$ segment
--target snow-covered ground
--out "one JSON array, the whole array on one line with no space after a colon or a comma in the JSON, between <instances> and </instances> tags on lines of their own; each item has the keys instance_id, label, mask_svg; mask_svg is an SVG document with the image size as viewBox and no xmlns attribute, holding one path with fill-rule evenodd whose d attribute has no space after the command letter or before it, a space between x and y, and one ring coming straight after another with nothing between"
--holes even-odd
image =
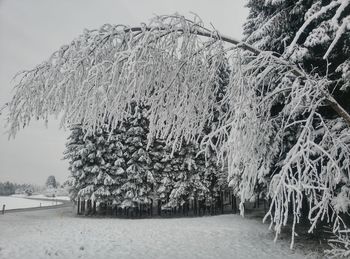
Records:
<instances>
[{"instance_id":1,"label":"snow-covered ground","mask_svg":"<svg viewBox=\"0 0 350 259\"><path fill-rule=\"evenodd\" d=\"M5 205L5 210L10 210L14 209L27 208L39 207L50 206L61 204L60 202L54 201L47 201L30 199L18 197L8 196L0 196L0 210L2 210L4 203Z\"/></svg>"},{"instance_id":2,"label":"snow-covered ground","mask_svg":"<svg viewBox=\"0 0 350 259\"><path fill-rule=\"evenodd\" d=\"M27 198L31 199L32 198L37 199L48 200L46 199L53 200L64 200L68 201L71 199L67 196L62 196L48 197L42 194L36 194L29 196L28 196L21 194L14 194L16 195L12 195L12 197L20 197L25 198L23 197Z\"/></svg>"},{"instance_id":3,"label":"snow-covered ground","mask_svg":"<svg viewBox=\"0 0 350 259\"><path fill-rule=\"evenodd\" d=\"M70 207L56 209L24 212L0 215L0 258L87 258L237 258L266 258L270 259L305 258L304 252L289 250L289 242L281 241L273 242L273 234L268 231L267 226L258 221L251 219L244 219L237 215L226 215L196 218L179 218L129 219L78 217L74 213Z\"/></svg>"}]
</instances>

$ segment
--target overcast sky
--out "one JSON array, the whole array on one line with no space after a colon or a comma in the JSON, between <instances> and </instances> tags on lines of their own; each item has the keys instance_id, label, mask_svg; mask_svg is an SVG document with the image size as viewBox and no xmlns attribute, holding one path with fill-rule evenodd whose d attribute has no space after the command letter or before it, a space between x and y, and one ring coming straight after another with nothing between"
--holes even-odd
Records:
<instances>
[{"instance_id":1,"label":"overcast sky","mask_svg":"<svg viewBox=\"0 0 350 259\"><path fill-rule=\"evenodd\" d=\"M94 0L0 0L0 107L10 100L14 84L10 81L18 71L31 68L43 61L54 51L64 44L69 42L82 32L84 28L92 29L97 28L106 23L117 24L137 25L142 22L146 22L155 14L172 14L176 12L191 17L191 12L198 14L208 26L212 25L222 33L240 39L242 32L242 27L248 11L244 8L245 0L146 0ZM60 182L64 182L69 174L67 161L61 161L68 132L63 130L58 130L58 121L50 120L48 130L41 121L33 123L27 128L19 132L15 139L9 141L6 134L4 115L0 116L0 182L7 180L22 183L44 184L49 175L55 175Z\"/></svg>"}]
</instances>

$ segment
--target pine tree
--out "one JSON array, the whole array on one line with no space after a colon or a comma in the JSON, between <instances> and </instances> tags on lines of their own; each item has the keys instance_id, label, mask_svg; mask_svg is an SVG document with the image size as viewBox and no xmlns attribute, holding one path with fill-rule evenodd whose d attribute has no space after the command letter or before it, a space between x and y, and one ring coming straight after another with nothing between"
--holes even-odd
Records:
<instances>
[{"instance_id":1,"label":"pine tree","mask_svg":"<svg viewBox=\"0 0 350 259\"><path fill-rule=\"evenodd\" d=\"M76 126L71 128L71 134L68 138L66 145L66 149L64 153L64 159L67 159L69 162L69 170L71 174L67 182L69 189L70 195L72 200L77 200L79 196L78 195L81 189L85 188L87 185L83 179L86 175L83 169L83 163L82 158L86 157L87 149L85 149L85 142L83 139L84 135L82 130L80 126ZM93 183L93 179L90 179L89 183L91 184ZM91 195L92 193L92 189L89 193Z\"/></svg>"},{"instance_id":2,"label":"pine tree","mask_svg":"<svg viewBox=\"0 0 350 259\"><path fill-rule=\"evenodd\" d=\"M201 158L199 162L203 168L203 182L211 194L205 199L210 201L210 203L214 202L219 196L219 192L225 190L228 185L228 179L227 168L223 168L222 162L218 159L217 154L212 148L210 144L206 144L206 148L199 158ZM209 117L206 125L203 131L203 135L200 139L202 140L204 136L208 135L223 126L220 123L221 119L226 116L229 109L228 105L224 100L229 82L231 71L227 58L224 56L215 76L215 83L213 86L214 90L215 105ZM214 137L209 140L215 145L217 141L216 137Z\"/></svg>"},{"instance_id":3,"label":"pine tree","mask_svg":"<svg viewBox=\"0 0 350 259\"><path fill-rule=\"evenodd\" d=\"M172 151L170 147L166 146L165 141L159 140L155 140L153 144L155 148L151 154L152 158L157 160L153 167L155 171L155 180L156 184L155 189L155 194L157 198L158 202L159 209L164 209L169 202L169 198L170 194L174 188L176 175L178 174L179 170L177 163L177 153L171 155Z\"/></svg>"},{"instance_id":4,"label":"pine tree","mask_svg":"<svg viewBox=\"0 0 350 259\"><path fill-rule=\"evenodd\" d=\"M158 185L157 194L163 205L163 209L168 209L188 205L190 201L198 201L209 206L216 202L220 192L227 187L227 171L223 170L221 165L214 150L207 144L204 152L200 152L201 150L200 146L194 142L188 142L183 141L178 149L174 152L173 147L165 146L165 143L157 139L159 148L162 154L162 158L158 164L161 169ZM230 69L227 60L223 59L215 76L215 84L212 86L216 105L212 111L205 125L201 136L197 137L200 144L204 137L220 127L219 123L220 117L224 116L228 110L228 106L222 105L222 101L225 94L229 79ZM209 139L215 143L215 137Z\"/></svg>"},{"instance_id":5,"label":"pine tree","mask_svg":"<svg viewBox=\"0 0 350 259\"><path fill-rule=\"evenodd\" d=\"M15 186L14 184L9 182L9 181L5 182L0 182L0 195L6 196L10 195L15 194Z\"/></svg>"},{"instance_id":6,"label":"pine tree","mask_svg":"<svg viewBox=\"0 0 350 259\"><path fill-rule=\"evenodd\" d=\"M122 199L121 196L121 187L124 181L125 175L125 171L123 168L123 145L121 141L121 133L114 131L111 137L106 129L100 128L93 134L89 134L83 131L80 126L75 126L72 130L65 153L65 159L68 159L70 164L69 170L71 171L70 186L71 197L75 200L79 198L86 200L92 200L101 203L107 203L120 204Z\"/></svg>"},{"instance_id":7,"label":"pine tree","mask_svg":"<svg viewBox=\"0 0 350 259\"><path fill-rule=\"evenodd\" d=\"M350 111L349 67L350 53L350 32L348 28L350 23L350 5L348 1L328 0L330 1L316 0L301 1L295 0L276 1L272 0L251 0L248 4L250 13L244 29L246 41L261 49L274 52L275 56L281 56L294 62L311 75L326 77L328 81L324 83L337 101L348 111ZM347 190L350 185L347 166L343 167L340 181L329 176L333 172L326 166L336 161L345 166L348 159L341 150L348 150L349 141L344 136L348 134L346 125L326 102L315 111L310 110L300 112L285 108L291 100L280 96L276 101L270 112L272 117L276 118L266 139L267 143L271 143L265 152L268 157L272 157L269 165L261 163L259 178L261 182L271 182L265 185L276 189L277 184L273 181L281 183L278 179L280 170L287 167L286 158L293 160L291 154L313 153L307 165L300 161L294 166L288 169L297 180L311 186L315 184L313 178L308 176L314 174L317 179L324 179L325 173L330 180L323 191L319 190L315 192L299 188L299 195L295 194L292 200L294 208L302 208L301 213L310 221L312 230L320 219L321 212L328 214L328 205L317 207L316 204L329 204L332 206L334 229L338 229L341 224L338 215L344 213L344 196L349 198ZM274 87L269 83L270 89L264 86L264 80L260 80L262 92L266 95L283 84L288 84L294 87L293 83L303 84L303 80L294 83L287 78L280 79L275 75ZM334 157L320 159L318 149L326 150L326 157ZM314 149L312 145L305 148L299 143L306 143L305 138L318 148ZM337 137L341 138L339 150L335 145ZM325 197L331 193L332 202L328 203ZM312 208L312 215L304 210L308 207ZM295 219L300 212L292 209ZM305 135L305 129L309 126L310 135ZM334 142L326 137L331 132ZM286 128L283 133L279 135L281 126ZM306 121L312 121L306 127ZM305 203L305 196L310 204ZM304 102L301 97L298 102ZM297 170L300 174L292 173ZM317 115L313 118L314 111ZM283 117L288 119L283 122ZM274 75L268 75L272 79ZM275 214L275 219L279 216ZM281 225L281 221L277 224Z\"/></svg>"},{"instance_id":8,"label":"pine tree","mask_svg":"<svg viewBox=\"0 0 350 259\"><path fill-rule=\"evenodd\" d=\"M50 175L47 179L46 183L46 187L51 188L57 188L57 184L56 179L53 175Z\"/></svg>"},{"instance_id":9,"label":"pine tree","mask_svg":"<svg viewBox=\"0 0 350 259\"><path fill-rule=\"evenodd\" d=\"M152 193L155 180L152 166L153 162L147 149L148 139L147 141L148 123L146 116L147 109L141 105L135 104L129 118L125 124L126 130L126 137L125 144L126 148L124 152L126 167L126 180L122 188L124 195L121 207L137 207L141 205L150 205L152 202Z\"/></svg>"},{"instance_id":10,"label":"pine tree","mask_svg":"<svg viewBox=\"0 0 350 259\"><path fill-rule=\"evenodd\" d=\"M325 76L327 75L329 79L333 81L329 87L344 108L350 111L350 105L348 101L350 97L349 81L350 75L350 30L346 29L349 23L350 5L345 2L331 0L333 1L311 0L306 1L294 0L277 1L271 0L250 0L247 5L250 10L249 16L244 28L245 40L262 50L272 51L290 58L293 61L305 68L308 72ZM326 8L334 4L334 7L322 13L322 9ZM304 23L308 25L303 27Z\"/></svg>"},{"instance_id":11,"label":"pine tree","mask_svg":"<svg viewBox=\"0 0 350 259\"><path fill-rule=\"evenodd\" d=\"M322 9L337 1L331 1L311 0L307 1L291 0L282 1L266 0L250 0L247 5L250 12L247 21L244 26L245 41L263 50L270 51L278 54L275 55L283 55L304 68L310 73L329 77L328 86L330 90L342 105L350 112L350 92L348 88L350 51L350 32L346 29L341 35L338 30L341 25L346 23L350 12L350 5L346 6L344 1L344 10L340 11L341 6L340 2L333 8L322 14L316 15ZM284 159L285 155L296 142L300 130L296 125L288 128L283 137L283 144L267 152L271 152L276 157L271 165L267 166L273 171L278 170L278 162ZM285 103L289 101L282 98L276 100L270 115L275 116L282 111ZM330 107L325 106L318 111L328 119L335 119L337 118L334 112ZM275 125L272 129L271 143L279 130L281 122L277 119ZM326 53L332 43L337 38L337 34L340 37L337 42L330 55L325 59ZM306 113L298 115L299 117L293 119L301 119L307 117ZM303 29L301 29L311 18L315 15L314 19ZM282 82L276 81L276 88ZM267 171L265 176L271 176ZM338 120L334 120L335 125Z\"/></svg>"},{"instance_id":12,"label":"pine tree","mask_svg":"<svg viewBox=\"0 0 350 259\"><path fill-rule=\"evenodd\" d=\"M200 184L197 183L202 181L200 175L201 171L197 164L195 160L196 152L195 145L192 144L188 145L182 145L180 150L172 160L171 163L176 172L174 180L174 185L172 190L169 196L169 202L165 206L173 207L182 206L189 201L197 198L197 189Z\"/></svg>"}]
</instances>

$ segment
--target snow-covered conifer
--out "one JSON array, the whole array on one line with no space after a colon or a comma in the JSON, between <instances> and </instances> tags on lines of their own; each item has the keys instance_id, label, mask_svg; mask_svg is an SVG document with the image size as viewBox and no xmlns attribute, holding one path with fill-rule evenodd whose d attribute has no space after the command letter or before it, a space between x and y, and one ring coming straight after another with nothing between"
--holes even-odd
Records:
<instances>
[{"instance_id":1,"label":"snow-covered conifer","mask_svg":"<svg viewBox=\"0 0 350 259\"><path fill-rule=\"evenodd\" d=\"M126 180L122 187L123 195L123 201L121 205L123 207L137 207L140 205L150 205L152 201L152 192L154 188L154 182L155 184L153 169L153 162L150 156L147 146L148 141L147 139L148 129L147 108L142 105L134 104L129 117L125 123L126 132L125 133L126 140L125 141L125 147L124 155L126 166Z\"/></svg>"},{"instance_id":2,"label":"snow-covered conifer","mask_svg":"<svg viewBox=\"0 0 350 259\"><path fill-rule=\"evenodd\" d=\"M266 104L266 100L271 99L270 110L263 120L257 120L264 125L261 129L264 133L260 135L261 140L256 139L261 151L255 159L255 169L260 173L249 180L263 184L268 188L268 194L272 199L272 207L268 214L276 225L277 233L285 223L288 213L292 214L294 219L293 228L299 220L299 216L305 208L304 198L308 200L307 217L311 224L310 232L326 215L333 214L332 221L335 231L341 224L338 218L340 214L337 208L342 208L343 204L337 205L338 197L341 193L341 186L350 184L347 176L349 169L344 152L349 154L349 146L340 135L349 134L349 130L334 111L332 103L323 100L322 93L330 91L335 99L349 112L350 108L349 103L350 93L347 80L348 72L347 64L350 57L350 30L345 28L349 27L350 2L341 0L323 1L318 0L308 1L267 1L251 0L248 4L250 12L245 28L245 39L256 47L269 51L273 51L299 65L310 75L323 78L316 88L307 90L307 83L304 77L293 81L287 74L281 78L268 65L257 74L258 79L255 88L262 90L254 95L262 95L260 105ZM283 204L283 200L294 207L290 210ZM247 159L241 159L242 164L249 163ZM287 86L290 90L280 91ZM231 184L235 185L237 181L233 180ZM303 87L305 91L296 90ZM287 91L295 92L290 95Z\"/></svg>"},{"instance_id":3,"label":"snow-covered conifer","mask_svg":"<svg viewBox=\"0 0 350 259\"><path fill-rule=\"evenodd\" d=\"M57 184L56 179L53 175L51 175L47 178L46 183L46 187L51 188L57 188Z\"/></svg>"},{"instance_id":4,"label":"snow-covered conifer","mask_svg":"<svg viewBox=\"0 0 350 259\"><path fill-rule=\"evenodd\" d=\"M121 140L121 135L115 130L112 135L104 128L100 128L96 130L95 134L89 134L83 131L80 126L75 126L72 131L67 144L67 148L65 152L65 159L69 159L71 173L70 182L71 195L73 199L81 198L85 200L93 200L100 203L109 203L121 204L121 189L125 176L125 171L123 168L123 144Z\"/></svg>"}]
</instances>

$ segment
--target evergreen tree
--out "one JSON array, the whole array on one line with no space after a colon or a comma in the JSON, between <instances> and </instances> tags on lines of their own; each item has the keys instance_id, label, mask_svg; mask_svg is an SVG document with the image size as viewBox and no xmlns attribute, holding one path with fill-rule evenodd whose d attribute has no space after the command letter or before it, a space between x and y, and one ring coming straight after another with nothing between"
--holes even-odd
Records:
<instances>
[{"instance_id":1,"label":"evergreen tree","mask_svg":"<svg viewBox=\"0 0 350 259\"><path fill-rule=\"evenodd\" d=\"M211 202L219 197L219 192L224 190L228 185L228 179L227 168L223 169L223 165L218 159L216 151L212 149L212 145L210 143L206 143L204 152L199 157L198 162L203 169L203 182L210 192L209 197L207 194L207 199ZM214 91L215 105L209 117L200 140L203 140L203 137L208 135L224 125L219 124L223 117L227 116L229 109L226 101L224 100L229 82L231 71L227 58L223 57L216 74L213 87ZM215 147L218 138L214 137L209 138L211 142Z\"/></svg>"},{"instance_id":2,"label":"evergreen tree","mask_svg":"<svg viewBox=\"0 0 350 259\"><path fill-rule=\"evenodd\" d=\"M55 177L52 175L50 175L47 179L46 183L46 187L51 188L57 188L57 183Z\"/></svg>"},{"instance_id":3,"label":"evergreen tree","mask_svg":"<svg viewBox=\"0 0 350 259\"><path fill-rule=\"evenodd\" d=\"M350 50L350 31L346 30L340 33L339 28L346 23L350 12L350 5L337 1L305 0L301 1L295 0L276 1L272 0L250 0L247 5L250 11L247 21L244 26L245 41L263 50L270 51L289 59L301 66L310 73L329 77L328 87L342 106L350 112L350 89L348 89ZM271 168L270 172L274 171L278 170L279 161L283 160L285 156L297 140L300 130L299 126L291 126L285 132L280 146L273 145L273 138L278 135L281 122L277 117L275 124L271 129L274 133L269 135L271 144L274 148L269 150L275 158L267 168ZM337 117L333 110L325 105L319 111L324 117L333 120L329 123L338 124ZM287 113L282 109L288 100L278 98L272 108L271 115L276 116L279 112ZM299 120L306 117L307 112L290 119ZM325 12L321 11L334 3L334 8L330 8ZM275 83L275 87L279 86L282 82L277 79ZM261 79L261 88L264 89L264 81ZM274 89L270 89L264 94L266 95ZM331 49L331 55L326 54ZM271 175L266 171L266 177ZM336 46L331 47L334 41Z\"/></svg>"},{"instance_id":4,"label":"evergreen tree","mask_svg":"<svg viewBox=\"0 0 350 259\"><path fill-rule=\"evenodd\" d=\"M349 83L350 73L350 30L346 29L349 23L350 7L346 2L337 1L333 0L329 1L317 0L287 0L283 1L265 0L250 0L247 5L250 11L247 22L245 23L244 30L245 39L248 43L252 44L260 49L275 52L288 58L300 65L308 72L328 77L331 81L329 87L343 107L350 111L350 105L349 101L350 95ZM331 9L327 7L334 5Z\"/></svg>"},{"instance_id":5,"label":"evergreen tree","mask_svg":"<svg viewBox=\"0 0 350 259\"><path fill-rule=\"evenodd\" d=\"M141 105L136 104L132 107L132 111L128 119L125 123L126 131L126 137L125 144L126 148L124 154L126 166L126 180L122 188L124 195L122 205L122 207L136 207L142 204L149 205L152 201L151 197L154 183L154 175L152 166L153 162L151 159L147 145L148 122L146 116L147 109Z\"/></svg>"},{"instance_id":6,"label":"evergreen tree","mask_svg":"<svg viewBox=\"0 0 350 259\"><path fill-rule=\"evenodd\" d=\"M91 199L100 203L117 205L124 208L137 207L142 204L149 205L152 201L152 192L154 188L154 172L153 165L155 157L151 158L147 146L148 121L145 116L146 109L140 105L134 104L128 120L123 123L111 132L105 127L100 127L93 134L83 131L80 126L74 127L68 141L65 154L65 158L69 160L71 175L70 184L71 188L70 192L73 199L81 198L86 199Z\"/></svg>"},{"instance_id":7,"label":"evergreen tree","mask_svg":"<svg viewBox=\"0 0 350 259\"><path fill-rule=\"evenodd\" d=\"M350 5L348 1L327 0L286 0L282 1L268 0L249 0L250 14L244 28L245 40L249 43L261 49L274 52L275 56L281 56L294 62L311 75L326 77L328 81L324 82L335 99L349 112L350 108L349 67L350 53ZM271 144L266 153L273 158L268 166L261 162L261 168L266 168L259 178L262 182L278 179L280 170L287 164L285 160L287 156L291 162L292 152L301 154L308 149L314 149L307 146L298 148L298 143L305 143L304 138L308 138L310 142L327 153L326 157L334 157L320 160L318 151L313 151L308 165L298 162L296 166L289 169L297 181L306 182L311 186L315 184L314 179L325 179L325 175L331 179L325 190L306 191L299 187L300 196L295 194L293 199L287 199L296 208L302 208L301 213L311 222L311 229L315 227L317 222L323 219L318 216L322 213L328 214L328 206L332 206L332 223L334 223L334 231L339 228L341 220L338 215L344 216L348 211L343 205L349 202L348 190L350 183L348 175L348 156L343 155L344 150L348 150L350 142L346 137L348 130L346 125L326 102L316 110L317 116L312 119L312 110L299 112L295 110L288 110L284 108L291 100L282 97L276 98L275 103L270 112L275 122L266 138ZM275 75L274 85L266 82L272 88L268 89L264 84L264 80L260 80L263 94L267 95L283 84L289 84L294 87L293 82L286 78L282 79ZM334 163L332 161L340 162L342 168L340 181L330 176L331 171L326 165ZM316 204L327 204L327 193L331 193L332 199L331 203L318 208ZM309 127L313 135L305 136L305 127ZM294 220L301 211L292 209ZM332 140L326 140L328 132L332 132ZM338 142L339 148L334 146L338 137L342 140ZM286 128L283 133L279 135L281 126ZM302 121L313 121L307 126ZM310 207L313 214L304 209ZM285 121L280 119L284 117L289 119ZM275 213L274 218L279 216ZM314 178L309 176L315 174ZM298 175L294 172L299 171ZM270 186L274 185L273 181Z\"/></svg>"},{"instance_id":8,"label":"evergreen tree","mask_svg":"<svg viewBox=\"0 0 350 259\"><path fill-rule=\"evenodd\" d=\"M196 185L201 179L200 175L201 171L197 165L195 160L196 152L195 145L182 145L180 150L173 158L171 162L172 166L176 171L176 174L174 178L174 184L170 194L169 195L169 202L165 206L173 207L182 206L190 200L197 198L197 191L203 186Z\"/></svg>"},{"instance_id":9,"label":"evergreen tree","mask_svg":"<svg viewBox=\"0 0 350 259\"><path fill-rule=\"evenodd\" d=\"M79 126L74 127L68 141L65 158L69 160L71 173L70 186L70 192L73 199L93 200L101 203L119 206L123 208L138 207L142 205L148 206L156 199L162 203L163 209L181 206L194 199L212 204L219 190L218 180L220 171L216 162L216 156L205 158L204 154L198 155L199 147L194 143L187 144L183 143L178 151L173 152L172 147L166 145L164 141L157 139L152 141L147 149L148 141L147 137L148 129L147 110L144 106L134 104L129 115L129 119L109 134L107 128L98 128L94 134L87 133Z\"/></svg>"},{"instance_id":10,"label":"evergreen tree","mask_svg":"<svg viewBox=\"0 0 350 259\"><path fill-rule=\"evenodd\" d=\"M115 204L120 204L122 199L121 196L121 187L125 176L123 152L123 145L121 139L121 135L115 130L110 137L107 130L100 128L93 134L88 134L79 126L72 128L72 133L68 141L64 159L68 159L70 164L69 168L71 172L70 185L70 191L72 199L82 198L87 200L89 199L102 203L111 202Z\"/></svg>"},{"instance_id":11,"label":"evergreen tree","mask_svg":"<svg viewBox=\"0 0 350 259\"><path fill-rule=\"evenodd\" d=\"M190 200L197 200L208 205L215 203L219 195L219 191L222 191L227 185L227 171L223 170L215 152L208 143L203 143L206 149L199 155L201 149L198 144L193 142L187 143L183 141L177 151L173 152L173 147L166 146L159 139L157 144L162 154L162 163L158 164L161 170L158 185L157 193L165 209L181 206L188 204ZM201 136L198 137L198 142L202 141L204 137L220 127L219 122L220 118L228 111L228 107L222 104L223 99L229 80L230 70L227 60L223 59L215 76L215 84L212 86L216 105L213 109L205 125ZM209 138L210 141L216 143L216 138Z\"/></svg>"},{"instance_id":12,"label":"evergreen tree","mask_svg":"<svg viewBox=\"0 0 350 259\"><path fill-rule=\"evenodd\" d=\"M350 111L350 89L348 89L349 82L350 38L350 30L339 31L341 26L347 24L347 20L350 14L350 6L340 1L302 0L304 1L294 0L277 1L273 0L250 0L247 5L250 11L247 21L244 26L245 41L263 50L272 51L279 55L283 55L305 68L308 72L329 77L329 87L331 91L342 105ZM282 154L288 152L291 143L295 142L298 129L297 127L291 127L286 133L283 147L279 147ZM274 116L283 109L285 100L279 99L271 113ZM330 119L336 119L334 112L327 108L318 111ZM275 128L273 132L277 132L279 128ZM332 47L332 42L337 43ZM280 82L275 82L277 87ZM333 4L333 8L327 8ZM322 9L327 10L322 13ZM331 54L326 54L331 50ZM274 164L279 163L276 160Z\"/></svg>"},{"instance_id":13,"label":"evergreen tree","mask_svg":"<svg viewBox=\"0 0 350 259\"><path fill-rule=\"evenodd\" d=\"M16 190L15 184L11 183L9 181L2 183L1 181L0 184L0 195L5 196L6 196L10 195L15 194L15 190Z\"/></svg>"}]
</instances>

